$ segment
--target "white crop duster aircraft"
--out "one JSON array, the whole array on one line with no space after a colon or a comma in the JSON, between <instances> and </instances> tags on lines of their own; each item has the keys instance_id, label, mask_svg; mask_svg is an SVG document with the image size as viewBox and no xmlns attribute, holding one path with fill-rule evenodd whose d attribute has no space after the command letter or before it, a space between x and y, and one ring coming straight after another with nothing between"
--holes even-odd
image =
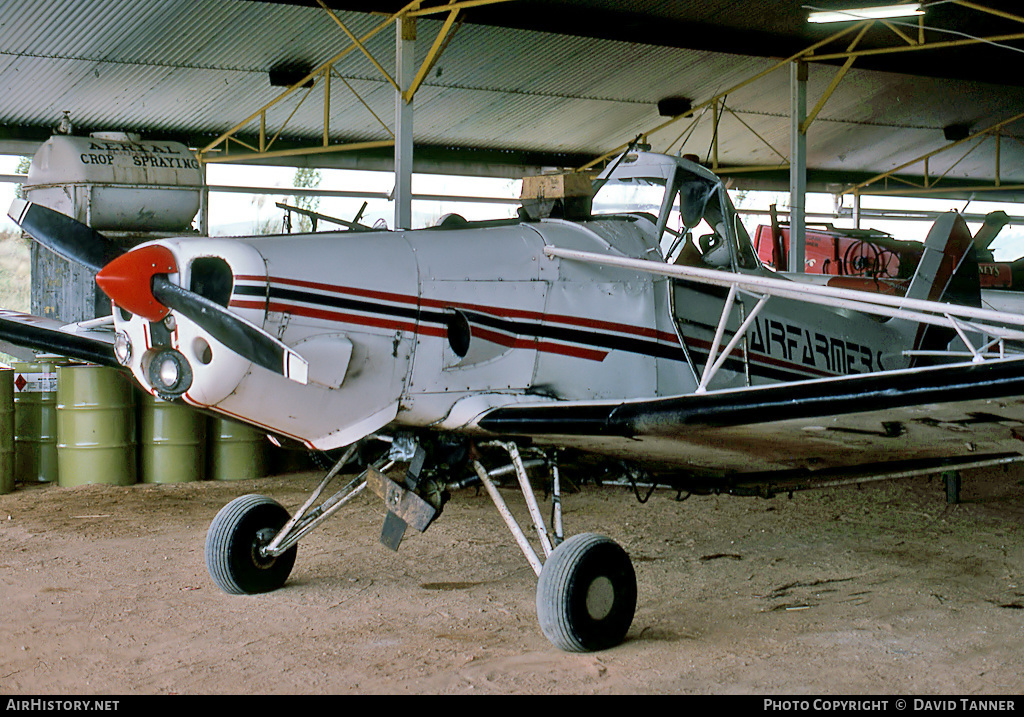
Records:
<instances>
[{"instance_id":1,"label":"white crop duster aircraft","mask_svg":"<svg viewBox=\"0 0 1024 717\"><path fill-rule=\"evenodd\" d=\"M569 462L680 490L767 496L816 484L1007 463L1024 459L1024 364L1020 353L1024 316L982 308L970 233L959 214L941 216L928 236L922 260L902 295L842 289L784 277L761 266L719 177L686 159L628 151L597 179L590 211L571 218L523 218L408 231L346 231L293 236L160 239L119 254L98 232L41 206L16 201L10 214L36 241L97 271L96 281L113 302L113 316L82 329L10 312L0 312L0 339L128 369L148 392L260 427L271 436L342 454L312 497L293 514L267 496L247 495L230 502L213 520L206 542L206 561L214 583L231 594L275 590L289 578L300 539L367 486L382 496L387 509L381 541L396 549L408 525L422 531L436 518L450 489L474 475L486 487L538 577L537 608L542 631L559 648L576 651L603 650L625 639L637 601L635 573L624 549L596 533L562 538L558 467ZM509 463L518 477L537 536L527 539L491 479ZM548 527L532 490L528 469L551 476L553 519ZM317 504L330 481L350 462L363 471L344 488ZM378 461L365 459L376 444L387 450Z\"/></svg>"}]
</instances>

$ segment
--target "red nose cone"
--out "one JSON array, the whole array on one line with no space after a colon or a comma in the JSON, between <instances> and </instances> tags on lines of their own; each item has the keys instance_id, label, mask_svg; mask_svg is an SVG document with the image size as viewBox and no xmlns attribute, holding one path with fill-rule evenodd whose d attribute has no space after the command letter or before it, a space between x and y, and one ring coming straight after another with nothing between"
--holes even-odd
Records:
<instances>
[{"instance_id":1,"label":"red nose cone","mask_svg":"<svg viewBox=\"0 0 1024 717\"><path fill-rule=\"evenodd\" d=\"M157 301L152 294L152 279L153 275L177 273L178 269L173 255L168 248L158 245L148 245L127 252L105 266L96 276L96 283L116 305L132 313L152 321L162 320L169 313L169 309Z\"/></svg>"}]
</instances>

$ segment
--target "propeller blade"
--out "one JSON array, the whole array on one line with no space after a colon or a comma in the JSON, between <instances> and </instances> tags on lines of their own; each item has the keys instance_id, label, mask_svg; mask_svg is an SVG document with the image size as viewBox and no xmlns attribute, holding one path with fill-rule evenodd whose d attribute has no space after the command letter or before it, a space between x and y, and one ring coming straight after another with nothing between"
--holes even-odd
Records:
<instances>
[{"instance_id":1,"label":"propeller blade","mask_svg":"<svg viewBox=\"0 0 1024 717\"><path fill-rule=\"evenodd\" d=\"M95 273L112 260L123 253L122 249L112 243L103 235L77 220L48 208L22 199L14 199L8 213L11 219L38 242L55 253L67 259L81 263Z\"/></svg>"},{"instance_id":2,"label":"propeller blade","mask_svg":"<svg viewBox=\"0 0 1024 717\"><path fill-rule=\"evenodd\" d=\"M160 247L127 252L111 243L105 236L73 218L26 200L14 199L8 215L27 233L40 243L64 258L81 263L98 275L97 282L116 304L152 320L161 320L166 314L165 307L179 312L202 327L228 348L256 364L303 384L307 383L308 363L284 343L220 305L171 282L165 273L176 271L171 254Z\"/></svg>"},{"instance_id":3,"label":"propeller blade","mask_svg":"<svg viewBox=\"0 0 1024 717\"><path fill-rule=\"evenodd\" d=\"M157 301L198 324L214 338L234 352L258 365L299 383L306 384L308 379L308 363L298 354L283 343L260 328L236 315L224 307L200 295L172 283L165 275L159 274L152 277L152 292Z\"/></svg>"}]
</instances>

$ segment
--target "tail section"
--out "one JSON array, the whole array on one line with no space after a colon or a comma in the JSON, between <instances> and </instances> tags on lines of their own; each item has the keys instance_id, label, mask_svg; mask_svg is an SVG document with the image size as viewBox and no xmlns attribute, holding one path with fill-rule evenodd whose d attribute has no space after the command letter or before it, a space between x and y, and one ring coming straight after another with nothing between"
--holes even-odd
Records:
<instances>
[{"instance_id":1,"label":"tail section","mask_svg":"<svg viewBox=\"0 0 1024 717\"><path fill-rule=\"evenodd\" d=\"M977 260L972 236L962 216L955 212L948 212L937 219L927 236L920 262L907 290L907 297L911 298L975 306L980 306L980 283Z\"/></svg>"},{"instance_id":2,"label":"tail section","mask_svg":"<svg viewBox=\"0 0 1024 717\"><path fill-rule=\"evenodd\" d=\"M955 212L948 212L937 219L927 236L921 258L906 293L909 298L977 307L981 306L979 270L973 238L962 216ZM951 329L907 322L908 333L912 332L913 340L912 348L916 351L944 351L957 334ZM910 365L921 365L921 361L914 360Z\"/></svg>"}]
</instances>

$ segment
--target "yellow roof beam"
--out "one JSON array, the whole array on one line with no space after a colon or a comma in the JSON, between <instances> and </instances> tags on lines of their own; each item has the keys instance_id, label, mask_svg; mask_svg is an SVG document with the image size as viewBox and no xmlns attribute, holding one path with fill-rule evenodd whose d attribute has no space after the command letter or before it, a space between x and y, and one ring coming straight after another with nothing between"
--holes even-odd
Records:
<instances>
[{"instance_id":1,"label":"yellow roof beam","mask_svg":"<svg viewBox=\"0 0 1024 717\"><path fill-rule=\"evenodd\" d=\"M328 6L321 0L317 0L318 4L324 9L331 18L342 30L350 40L367 58L384 77L397 91L401 91L397 83L373 56L365 46L362 41L354 35Z\"/></svg>"},{"instance_id":2,"label":"yellow roof beam","mask_svg":"<svg viewBox=\"0 0 1024 717\"><path fill-rule=\"evenodd\" d=\"M402 93L403 99L406 103L411 102L416 92L445 47L449 39L449 33L459 14L460 9L455 9L450 12L416 75L407 90Z\"/></svg>"},{"instance_id":3,"label":"yellow roof beam","mask_svg":"<svg viewBox=\"0 0 1024 717\"><path fill-rule=\"evenodd\" d=\"M932 157L979 138L983 139L993 134L997 137L1001 128L1024 118L1024 113L1020 113L1007 119L1003 120L975 133L906 162L884 173L879 174L844 191L843 194L859 192L866 187L884 179L899 179L896 174L916 164L929 161ZM940 178L945 176L945 172Z\"/></svg>"},{"instance_id":4,"label":"yellow roof beam","mask_svg":"<svg viewBox=\"0 0 1024 717\"><path fill-rule=\"evenodd\" d=\"M198 151L196 156L203 162L229 161L223 157L214 158L207 155L231 140L254 150L254 156L245 158L291 156L331 151L343 151L393 145L393 140L378 142L360 142L333 146L329 144L331 88L331 75L336 74L393 138L395 134L368 106L345 79L334 70L334 65L355 50L360 51L398 92L402 92L396 81L366 47L367 42L396 21L444 13L448 16L412 84L402 95L406 103L410 101L454 35L452 28L463 9L508 2L513 0L451 0L447 4L423 7L423 0L413 0L361 36L356 36L323 0L316 0L352 43L312 71ZM300 151L296 150L269 151L297 110L297 105L272 138L267 142L267 112L311 81L320 79L324 87L323 110L323 146ZM255 148L237 139L236 134L258 118L259 122L259 147ZM299 107L309 95L308 91L299 102ZM236 155L231 161L242 161Z\"/></svg>"}]
</instances>

